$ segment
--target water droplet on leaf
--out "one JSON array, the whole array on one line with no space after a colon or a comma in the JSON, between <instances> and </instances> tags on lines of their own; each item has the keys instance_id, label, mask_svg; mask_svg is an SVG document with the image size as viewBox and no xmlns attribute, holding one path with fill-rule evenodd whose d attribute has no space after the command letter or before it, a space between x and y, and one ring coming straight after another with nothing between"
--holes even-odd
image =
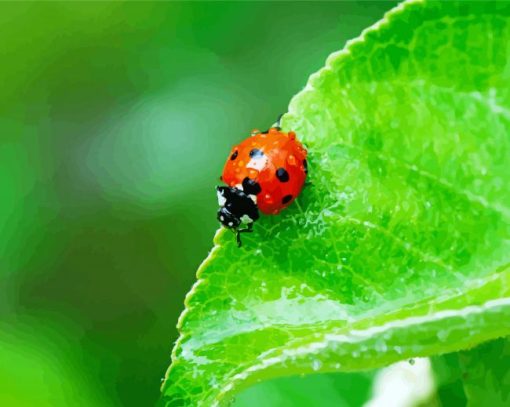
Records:
<instances>
[{"instance_id":1,"label":"water droplet on leaf","mask_svg":"<svg viewBox=\"0 0 510 407\"><path fill-rule=\"evenodd\" d=\"M312 362L312 368L314 371L318 371L322 366L322 362L319 360L317 359Z\"/></svg>"}]
</instances>

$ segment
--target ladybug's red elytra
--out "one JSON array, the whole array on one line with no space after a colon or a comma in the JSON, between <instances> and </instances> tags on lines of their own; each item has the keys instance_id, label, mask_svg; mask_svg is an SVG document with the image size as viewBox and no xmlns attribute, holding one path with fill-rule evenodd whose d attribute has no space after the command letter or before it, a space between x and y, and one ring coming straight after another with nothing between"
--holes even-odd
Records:
<instances>
[{"instance_id":1,"label":"ladybug's red elytra","mask_svg":"<svg viewBox=\"0 0 510 407\"><path fill-rule=\"evenodd\" d=\"M306 157L308 152L297 139L296 134L292 131L285 133L278 127L273 127L265 132L254 130L249 137L233 148L226 162L221 179L228 186L220 186L216 188L220 208L216 216L223 226L236 232L238 246L241 246L240 233L252 231L253 224L259 217L259 211L265 214L274 215L291 204L300 193L305 183L308 171Z\"/></svg>"}]
</instances>

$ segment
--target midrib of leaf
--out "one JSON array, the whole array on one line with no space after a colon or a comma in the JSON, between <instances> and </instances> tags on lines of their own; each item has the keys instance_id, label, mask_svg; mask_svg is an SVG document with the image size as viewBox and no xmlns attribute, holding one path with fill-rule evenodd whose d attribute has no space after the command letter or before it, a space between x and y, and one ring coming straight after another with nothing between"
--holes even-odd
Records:
<instances>
[{"instance_id":1,"label":"midrib of leaf","mask_svg":"<svg viewBox=\"0 0 510 407\"><path fill-rule=\"evenodd\" d=\"M416 321L432 321L447 317L467 315L472 312L476 313L483 309L506 304L506 300L510 299L510 265L500 272L485 278L470 282L469 287L464 287L461 294L457 294L453 291L443 294L444 299L432 298L425 299L420 302L388 314L380 314L381 308L376 312L368 311L358 315L351 315L344 313L338 320L322 318L328 327L328 334L340 334L362 330L369 332L375 332L384 331L393 326L403 327L420 324ZM205 336L194 335L194 340L184 346L192 352L195 348L194 343L198 347L217 342L231 335L232 332L223 330L211 335L210 327L206 322L200 327ZM249 332L258 329L264 329L264 324L247 323L244 328L238 323L235 327L235 333ZM495 291L501 294L501 298L483 303L488 291ZM292 321L283 318L280 322L273 322L272 326L280 324L287 329L292 329ZM275 304L267 314L274 316L273 310L277 311L281 304L275 300ZM470 298L471 305L464 307L455 307L465 303L466 296ZM322 307L320 299L314 303L310 302L307 306L313 306ZM334 326L342 322L348 322L350 326ZM322 320L310 320L310 325L315 325ZM287 342L285 349L292 347L292 342ZM305 327L300 322L297 326L300 330ZM385 322L389 315L391 322ZM332 305L328 301L327 306ZM408 314L414 314L410 318Z\"/></svg>"},{"instance_id":2,"label":"midrib of leaf","mask_svg":"<svg viewBox=\"0 0 510 407\"><path fill-rule=\"evenodd\" d=\"M360 365L365 369L381 367L403 359L453 351L463 348L469 348L492 338L506 335L510 326L510 322L499 323L500 318L510 317L510 296L488 302L479 306L469 306L463 309L446 310L420 317L411 317L401 320L395 320L380 326L363 330L351 329L342 333L332 332L311 342L297 346L293 343L287 344L284 349L277 349L262 355L262 362L248 367L242 366L239 373L230 378L228 384L217 393L218 401L212 404L217 406L220 400L227 399L233 390L238 391L266 377L279 376L282 372L282 366L287 366L284 371L286 375L313 373L319 371L326 372L358 370ZM446 324L451 324L450 331L465 331L465 323L483 315L484 319L492 320L493 327L487 324L484 328L492 328L490 333L483 329L473 329L469 336L457 337L455 342L446 343L442 340L438 341L436 331ZM408 339L418 330L422 334L425 329L435 333L428 339L438 342L436 346L429 346L424 352L405 342L402 338ZM324 364L321 361L317 368L308 361L312 358L319 357L324 358L324 352L331 352L332 361ZM366 348L366 352L359 352L360 348ZM455 323L455 319L463 321ZM395 338L401 336L400 341ZM305 359L302 363L299 359ZM367 351L372 348L373 352Z\"/></svg>"},{"instance_id":3,"label":"midrib of leaf","mask_svg":"<svg viewBox=\"0 0 510 407\"><path fill-rule=\"evenodd\" d=\"M286 309L285 305L277 301L266 309L267 321L259 308L256 319L248 301L244 311L207 307L207 286L220 287L221 272L233 280L243 274L233 269L246 258L232 245L230 232L221 231L215 238L216 245L197 273L198 280L186 300L186 308L179 321L180 336L172 355L173 365L168 374L185 362L193 369L211 363L208 352L221 352L223 346L236 346L253 333L272 333L281 341L275 346L261 347L257 357L241 362L234 359L215 366L216 372L211 377L222 377L221 382L210 382L199 398L204 403L214 404L229 397L231 393L261 378L317 371L352 370L381 366L402 359L458 350L510 332L510 277L508 251L509 221L507 169L508 159L491 160L492 149L499 147L504 154L509 151L508 110L501 103L505 98L489 85L484 91L457 91L435 81L415 80L405 77L368 80L345 73L338 87L336 75L343 62L361 58L353 51L364 44L367 36L383 27L406 7L413 7L417 2L408 2L388 14L383 21L365 32L339 53L332 55L323 69L312 76L305 90L294 98L283 121L284 128L297 130L309 148L312 182L324 188L324 196L310 189L299 199L300 205L287 211L288 217L261 220L254 238L246 238L247 244L257 248L259 240L280 244L280 231L287 234L281 244L292 243L288 227L303 230L301 238L327 236L334 250L329 258L323 258L305 243L301 250L325 271L337 264L344 273L350 273L353 293L331 292L314 287L306 287L317 294L307 297L309 309L324 309L338 302L338 318L331 316L325 321L321 312L310 312L307 321L292 321L292 316L274 312L279 308ZM479 162L466 161L466 168L450 167L443 150L438 156L443 162L429 161L425 167L422 162L435 157L427 155L426 148L446 147L433 137L424 147L420 157L405 142L412 142L412 130L398 124L394 133L385 134L383 149L359 143L359 129L378 131L377 122L391 116L392 104L375 103L369 98L391 94L395 88L401 93L391 95L395 100L408 99L417 103L407 112L396 111L393 115L406 115L433 127L434 119L448 123L448 113L433 109L434 100L447 100L452 111L459 110L483 118L482 125L493 124L491 137L485 140L472 129L477 125L469 116L463 124L453 113L452 131L465 131L471 143L458 144L455 158L470 157L470 148L477 148ZM379 285L376 276L344 260L336 233L345 233L348 226L363 236L383 235L394 243L379 248L390 252L390 258L401 252L412 267L429 264L435 273L400 274L390 261L379 268L386 274L403 280L392 285ZM464 223L455 219L456 207L463 216L483 217L481 236L488 236L493 229L496 234L492 242L477 242L474 234L463 240L462 230L446 236L450 241L434 243L413 239L413 225L426 236L435 231L427 229L426 211L417 204L432 190L428 184L434 187L431 201L438 204L450 197L441 208L450 212L430 211L443 219L464 228ZM406 221L377 218L385 211L363 211L363 204L378 202L383 209L395 204L391 186L400 183L416 188L395 189L406 194L400 200L416 207L396 213ZM484 171L501 178L503 186L480 182L476 175L487 164L494 164ZM464 241L475 244L474 260L466 262L457 256ZM402 286L416 287L423 290L415 304L410 293L401 292ZM389 172L388 180L382 176L374 183L368 170ZM267 275L278 271L275 265L260 259ZM320 88L331 89L335 97L321 98ZM294 259L289 255L283 267L292 272ZM426 112L425 117L413 115L413 109ZM229 258L238 260L233 266L222 260ZM338 177L338 171L347 169L346 177ZM331 144L331 129L336 129L335 140ZM174 384L179 381L180 372L174 372ZM367 191L365 196L356 196L357 191ZM395 44L378 45L380 50ZM324 200L337 196L335 203ZM367 116L374 122L364 123ZM444 17L436 21L450 22ZM379 241L373 237L369 244ZM437 227L437 219L430 222Z\"/></svg>"},{"instance_id":4,"label":"midrib of leaf","mask_svg":"<svg viewBox=\"0 0 510 407\"><path fill-rule=\"evenodd\" d=\"M218 391L211 388L211 393L217 393L217 401L211 405L218 405L219 401L229 397L230 393L246 387L265 377L279 376L284 365L285 375L321 372L358 370L360 365L365 369L380 367L403 359L453 351L470 347L487 340L507 334L510 328L510 264L507 268L487 278L471 282L471 286L458 295L445 294L443 302L432 298L433 302L429 303L427 299L409 308L395 312L389 322L385 322L388 315L362 315L351 320L348 327L344 326L336 327L332 324L327 325L327 334L317 334L313 341L300 339L286 343L285 347L273 349L260 356L261 362L254 360L252 364L239 366L227 385ZM220 341L232 333L223 331L222 335L198 337L183 348L183 352L191 354L195 351L193 344L198 348ZM423 337L428 332L429 346L414 345L408 340L418 333ZM320 356L324 360L324 352L330 352L329 362L321 362L320 368L315 368L309 360ZM480 302L487 297L487 292L500 292L501 298L484 302ZM264 329L264 326L249 326L244 330L237 325L236 333L249 332L255 329ZM464 303L467 296L471 305L463 307L456 307ZM292 331L292 327L283 322L282 328ZM466 325L471 325L469 335L465 335ZM211 332L205 327L205 335ZM317 326L313 325L312 330L317 330ZM306 328L300 325L299 330Z\"/></svg>"}]
</instances>

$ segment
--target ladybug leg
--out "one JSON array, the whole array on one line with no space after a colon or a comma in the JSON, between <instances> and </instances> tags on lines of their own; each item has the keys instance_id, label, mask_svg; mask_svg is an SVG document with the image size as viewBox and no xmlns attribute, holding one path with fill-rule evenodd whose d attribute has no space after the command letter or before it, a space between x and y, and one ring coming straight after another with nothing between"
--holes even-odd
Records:
<instances>
[{"instance_id":1,"label":"ladybug leg","mask_svg":"<svg viewBox=\"0 0 510 407\"><path fill-rule=\"evenodd\" d=\"M249 233L253 232L253 223L249 223L246 228L242 229L237 229L236 232L236 238L238 247L242 247L241 234L242 233Z\"/></svg>"},{"instance_id":2,"label":"ladybug leg","mask_svg":"<svg viewBox=\"0 0 510 407\"><path fill-rule=\"evenodd\" d=\"M308 178L308 163L306 159L304 159L303 162L303 167L306 175L305 186L309 186L313 184L312 183Z\"/></svg>"}]
</instances>

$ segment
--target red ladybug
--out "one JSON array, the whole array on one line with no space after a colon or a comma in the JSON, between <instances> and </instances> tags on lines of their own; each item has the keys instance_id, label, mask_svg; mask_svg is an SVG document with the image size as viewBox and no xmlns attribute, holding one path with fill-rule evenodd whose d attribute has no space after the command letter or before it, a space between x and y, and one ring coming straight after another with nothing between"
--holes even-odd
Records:
<instances>
[{"instance_id":1,"label":"red ladybug","mask_svg":"<svg viewBox=\"0 0 510 407\"><path fill-rule=\"evenodd\" d=\"M234 146L226 162L221 179L229 186L220 186L216 188L220 208L216 216L223 226L236 232L238 245L241 246L240 233L252 231L253 222L259 218L259 210L265 214L277 214L283 209L290 205L295 198L299 195L305 183L307 172L306 150L296 138L296 134L292 131L285 133L278 127L274 127L265 132L254 130L249 138Z\"/></svg>"}]
</instances>

